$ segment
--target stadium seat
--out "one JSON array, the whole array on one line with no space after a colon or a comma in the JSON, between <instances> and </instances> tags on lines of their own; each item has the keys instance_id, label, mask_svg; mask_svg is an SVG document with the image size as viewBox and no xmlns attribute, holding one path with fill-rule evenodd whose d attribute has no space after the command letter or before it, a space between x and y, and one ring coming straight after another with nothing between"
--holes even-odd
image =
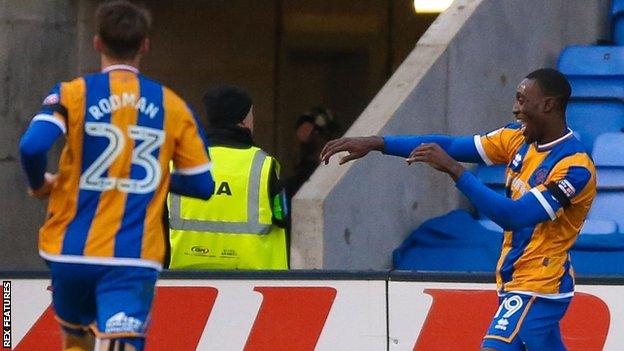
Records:
<instances>
[{"instance_id":1,"label":"stadium seat","mask_svg":"<svg viewBox=\"0 0 624 351\"><path fill-rule=\"evenodd\" d=\"M623 14L624 14L624 0L612 0L612 15Z\"/></svg>"},{"instance_id":2,"label":"stadium seat","mask_svg":"<svg viewBox=\"0 0 624 351\"><path fill-rule=\"evenodd\" d=\"M605 133L620 132L624 126L624 101L613 100L605 101L577 100L569 102L567 109L567 118L570 128L576 132L580 137L580 139L589 151L593 150L593 144L595 139L600 135Z\"/></svg>"},{"instance_id":3,"label":"stadium seat","mask_svg":"<svg viewBox=\"0 0 624 351\"><path fill-rule=\"evenodd\" d=\"M601 167L624 167L624 133L620 132L615 133L606 133L601 135L596 138L592 153L592 157L596 166Z\"/></svg>"},{"instance_id":4,"label":"stadium seat","mask_svg":"<svg viewBox=\"0 0 624 351\"><path fill-rule=\"evenodd\" d=\"M624 76L573 76L569 75L567 76L572 88L571 100L586 100L584 99L597 100L622 99L624 98Z\"/></svg>"},{"instance_id":5,"label":"stadium seat","mask_svg":"<svg viewBox=\"0 0 624 351\"><path fill-rule=\"evenodd\" d=\"M477 178L482 182L492 188L504 188L505 184L505 173L506 165L496 165L490 166L482 165L478 165L475 171Z\"/></svg>"},{"instance_id":6,"label":"stadium seat","mask_svg":"<svg viewBox=\"0 0 624 351\"><path fill-rule=\"evenodd\" d=\"M615 191L617 190L624 191L624 156L624 133L606 133L598 136L595 142L592 154L594 162L597 168L597 182L599 190L606 190Z\"/></svg>"},{"instance_id":7,"label":"stadium seat","mask_svg":"<svg viewBox=\"0 0 624 351\"><path fill-rule=\"evenodd\" d=\"M616 222L621 231L624 227L624 191L599 190L598 193L593 203L587 218L594 220L611 220Z\"/></svg>"},{"instance_id":8,"label":"stadium seat","mask_svg":"<svg viewBox=\"0 0 624 351\"><path fill-rule=\"evenodd\" d=\"M624 99L624 48L616 46L572 46L565 49L560 55L558 66L560 71L566 75L572 87L572 101L579 100L620 100Z\"/></svg>"},{"instance_id":9,"label":"stadium seat","mask_svg":"<svg viewBox=\"0 0 624 351\"><path fill-rule=\"evenodd\" d=\"M597 180L598 194L587 217L593 220L611 220L617 222L619 228L618 232L624 231L624 156L624 133L606 133L597 137L593 148L593 157L597 170ZM595 227L589 230L598 232L598 228Z\"/></svg>"},{"instance_id":10,"label":"stadium seat","mask_svg":"<svg viewBox=\"0 0 624 351\"><path fill-rule=\"evenodd\" d=\"M503 228L488 218L483 217L478 220L478 221L482 226L488 230L502 233L504 231Z\"/></svg>"},{"instance_id":11,"label":"stadium seat","mask_svg":"<svg viewBox=\"0 0 624 351\"><path fill-rule=\"evenodd\" d=\"M587 275L624 275L624 268L622 264L624 261L624 250L596 250L592 251L576 250L573 248L570 252L572 265L576 274ZM609 235L610 238L615 239L624 243L624 235L620 234Z\"/></svg>"},{"instance_id":12,"label":"stadium seat","mask_svg":"<svg viewBox=\"0 0 624 351\"><path fill-rule=\"evenodd\" d=\"M620 46L571 46L564 49L559 58L558 67L560 71L570 77L624 76L624 47Z\"/></svg>"},{"instance_id":13,"label":"stadium seat","mask_svg":"<svg viewBox=\"0 0 624 351\"><path fill-rule=\"evenodd\" d=\"M499 254L503 233L486 229L475 220L470 213L464 210L455 210L446 215L430 219L421 224L417 229L413 231L393 253L394 269L430 270L447 271L493 271Z\"/></svg>"},{"instance_id":14,"label":"stadium seat","mask_svg":"<svg viewBox=\"0 0 624 351\"><path fill-rule=\"evenodd\" d=\"M580 232L581 235L598 235L619 234L618 226L616 222L612 220L605 220L587 219L584 224Z\"/></svg>"},{"instance_id":15,"label":"stadium seat","mask_svg":"<svg viewBox=\"0 0 624 351\"><path fill-rule=\"evenodd\" d=\"M597 184L599 191L604 190L619 190L624 191L624 167L597 167Z\"/></svg>"},{"instance_id":16,"label":"stadium seat","mask_svg":"<svg viewBox=\"0 0 624 351\"><path fill-rule=\"evenodd\" d=\"M612 22L613 38L614 42L618 45L624 45L624 1L620 0L612 0L612 7L611 16Z\"/></svg>"}]
</instances>

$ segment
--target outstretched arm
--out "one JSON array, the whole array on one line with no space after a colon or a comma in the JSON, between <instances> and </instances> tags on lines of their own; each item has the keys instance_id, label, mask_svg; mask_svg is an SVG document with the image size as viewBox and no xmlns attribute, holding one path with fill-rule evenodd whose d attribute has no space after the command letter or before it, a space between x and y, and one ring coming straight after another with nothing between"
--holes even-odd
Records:
<instances>
[{"instance_id":1,"label":"outstretched arm","mask_svg":"<svg viewBox=\"0 0 624 351\"><path fill-rule=\"evenodd\" d=\"M403 157L407 158L408 163L412 162L410 159L412 151L422 144L433 143L437 144L453 158L458 161L476 163L483 162L476 148L473 136L459 136L457 137L445 135L424 135L422 136L390 136L384 137L384 148L383 152L386 154Z\"/></svg>"},{"instance_id":2,"label":"outstretched arm","mask_svg":"<svg viewBox=\"0 0 624 351\"><path fill-rule=\"evenodd\" d=\"M349 161L363 157L371 151L380 151L386 154L407 158L408 163L414 162L410 160L412 150L422 144L431 143L435 143L441 146L447 153L460 162L471 162L475 163L482 162L482 159L478 152L474 142L474 137L470 136L455 137L443 135L425 135L421 136L387 136L383 138L378 136L362 137L347 137L333 140L327 143L321 153L320 158L326 165L330 158L336 153L345 151L349 154L339 159L339 164L343 164Z\"/></svg>"},{"instance_id":3,"label":"outstretched arm","mask_svg":"<svg viewBox=\"0 0 624 351\"><path fill-rule=\"evenodd\" d=\"M513 200L499 194L486 186L478 180L460 164L451 157L437 144L423 144L415 149L411 156L412 162L423 162L438 170L449 174L456 182L456 186L470 201L477 209L506 230L515 230L535 225L548 220L556 218L554 214L558 208L558 202L543 204L547 201L539 191L531 191L517 200ZM545 208L549 208L552 213L547 212Z\"/></svg>"},{"instance_id":4,"label":"outstretched arm","mask_svg":"<svg viewBox=\"0 0 624 351\"><path fill-rule=\"evenodd\" d=\"M370 136L368 137L345 137L329 141L322 150L320 156L321 161L328 164L330 158L336 153L345 151L349 154L339 159L339 164L343 164L349 161L366 156L372 150L383 151L384 145L384 138L377 136Z\"/></svg>"}]
</instances>

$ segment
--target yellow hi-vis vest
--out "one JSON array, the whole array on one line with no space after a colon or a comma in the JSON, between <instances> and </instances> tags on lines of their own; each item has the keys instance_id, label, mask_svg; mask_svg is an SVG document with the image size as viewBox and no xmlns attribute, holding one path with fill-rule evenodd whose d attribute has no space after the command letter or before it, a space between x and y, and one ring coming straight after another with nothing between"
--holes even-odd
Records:
<instances>
[{"instance_id":1,"label":"yellow hi-vis vest","mask_svg":"<svg viewBox=\"0 0 624 351\"><path fill-rule=\"evenodd\" d=\"M269 191L269 181L272 162L278 162L256 147L241 149L217 146L208 148L212 164L211 172L215 182L215 191L209 200L203 200L171 194L168 199L169 205L171 255L169 269L287 269L287 257L285 229L272 224L272 209Z\"/></svg>"}]
</instances>

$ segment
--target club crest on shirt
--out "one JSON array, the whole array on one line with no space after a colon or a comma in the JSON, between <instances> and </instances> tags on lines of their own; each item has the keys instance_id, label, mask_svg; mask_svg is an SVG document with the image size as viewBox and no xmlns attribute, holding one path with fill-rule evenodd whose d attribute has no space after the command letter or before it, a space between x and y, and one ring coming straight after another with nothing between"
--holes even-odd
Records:
<instances>
[{"instance_id":1,"label":"club crest on shirt","mask_svg":"<svg viewBox=\"0 0 624 351\"><path fill-rule=\"evenodd\" d=\"M533 177L534 175L535 184L542 184L545 182L549 172L548 169L544 168L540 168L535 171Z\"/></svg>"},{"instance_id":2,"label":"club crest on shirt","mask_svg":"<svg viewBox=\"0 0 624 351\"><path fill-rule=\"evenodd\" d=\"M565 195L569 198L573 197L575 195L576 191L575 187L566 179L563 179L557 183L558 187L563 191Z\"/></svg>"},{"instance_id":3,"label":"club crest on shirt","mask_svg":"<svg viewBox=\"0 0 624 351\"><path fill-rule=\"evenodd\" d=\"M58 103L59 101L59 95L54 93L55 94L51 94L46 97L43 102L43 105L53 105Z\"/></svg>"}]
</instances>

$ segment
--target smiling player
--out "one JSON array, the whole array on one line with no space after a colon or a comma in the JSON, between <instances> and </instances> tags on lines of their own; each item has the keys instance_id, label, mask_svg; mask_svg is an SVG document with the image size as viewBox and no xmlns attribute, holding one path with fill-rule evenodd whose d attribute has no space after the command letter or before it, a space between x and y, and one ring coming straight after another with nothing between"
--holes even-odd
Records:
<instances>
[{"instance_id":1,"label":"smiling player","mask_svg":"<svg viewBox=\"0 0 624 351\"><path fill-rule=\"evenodd\" d=\"M457 187L477 209L505 229L501 255L498 262L496 278L500 305L483 340L482 350L545 350L554 351L565 350L560 333L559 322L565 314L574 292L574 276L568 252L578 235L596 193L595 168L583 145L567 127L565 112L571 89L567 80L560 72L550 69L540 69L529 74L518 86L513 111L517 122L484 135L454 137L441 135L343 138L329 142L321 153L321 158L326 164L332 155L345 150L348 154L340 159L340 164L365 156L370 151L377 150L390 155L405 157L408 163L423 162L451 176ZM506 165L506 196L499 195L476 179L457 161Z\"/></svg>"}]
</instances>

